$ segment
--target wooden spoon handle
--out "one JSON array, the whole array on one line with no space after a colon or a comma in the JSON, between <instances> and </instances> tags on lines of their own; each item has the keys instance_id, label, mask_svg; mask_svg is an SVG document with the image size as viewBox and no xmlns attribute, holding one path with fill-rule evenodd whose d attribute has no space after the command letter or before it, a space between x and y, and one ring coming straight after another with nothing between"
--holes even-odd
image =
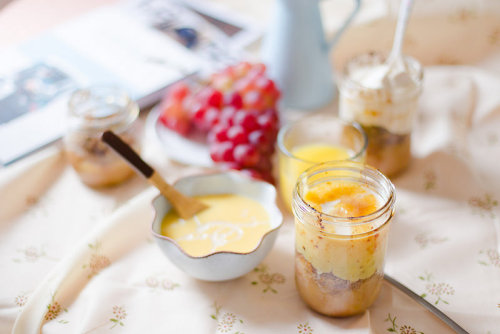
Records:
<instances>
[{"instance_id":1,"label":"wooden spoon handle","mask_svg":"<svg viewBox=\"0 0 500 334\"><path fill-rule=\"evenodd\" d=\"M193 198L186 196L178 191L172 186L165 181L158 173L154 172L150 178L148 178L148 181L159 190L162 195L169 200L176 209L177 212L181 218L187 219L191 217L197 213L207 208L207 205Z\"/></svg>"},{"instance_id":2,"label":"wooden spoon handle","mask_svg":"<svg viewBox=\"0 0 500 334\"><path fill-rule=\"evenodd\" d=\"M109 130L103 133L102 140L106 143L143 175L144 175L149 182L158 189L162 195L170 201L181 218L187 219L207 207L205 204L193 198L184 195L169 184L149 165L126 143L118 136Z\"/></svg>"},{"instance_id":3,"label":"wooden spoon handle","mask_svg":"<svg viewBox=\"0 0 500 334\"><path fill-rule=\"evenodd\" d=\"M153 174L155 172L153 168L144 161L131 147L112 131L108 130L103 133L101 139L106 143L127 161L141 173L145 177L149 179Z\"/></svg>"}]
</instances>

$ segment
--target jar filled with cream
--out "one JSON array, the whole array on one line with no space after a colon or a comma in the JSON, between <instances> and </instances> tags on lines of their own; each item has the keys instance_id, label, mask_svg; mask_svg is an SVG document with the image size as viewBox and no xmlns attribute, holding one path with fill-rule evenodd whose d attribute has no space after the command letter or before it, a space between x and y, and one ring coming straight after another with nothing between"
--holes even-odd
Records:
<instances>
[{"instance_id":1,"label":"jar filled with cream","mask_svg":"<svg viewBox=\"0 0 500 334\"><path fill-rule=\"evenodd\" d=\"M423 72L421 64L413 58L405 56L402 67L397 70L390 69L384 57L376 53L367 53L358 56L349 61L344 69L340 88L339 111L340 117L348 121L355 121L361 124L368 138L366 162L388 176L393 176L401 172L408 166L411 159L411 134L418 105L418 100L422 90Z\"/></svg>"}]
</instances>

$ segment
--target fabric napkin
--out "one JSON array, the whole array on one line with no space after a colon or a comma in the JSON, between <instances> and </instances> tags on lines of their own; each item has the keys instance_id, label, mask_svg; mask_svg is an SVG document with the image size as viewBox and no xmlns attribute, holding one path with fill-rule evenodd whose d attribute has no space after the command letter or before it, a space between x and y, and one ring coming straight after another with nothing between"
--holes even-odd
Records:
<instances>
[{"instance_id":1,"label":"fabric napkin","mask_svg":"<svg viewBox=\"0 0 500 334\"><path fill-rule=\"evenodd\" d=\"M153 208L150 204L154 196L159 193L156 189L150 188L116 211L78 244L73 251L54 268L46 277L30 297L23 310L17 318L12 333L40 333L44 321L53 319L60 313L62 308L72 303L78 296L81 291L92 278L128 252L133 251L138 244L146 241L150 235L148 227L152 221Z\"/></svg>"}]
</instances>

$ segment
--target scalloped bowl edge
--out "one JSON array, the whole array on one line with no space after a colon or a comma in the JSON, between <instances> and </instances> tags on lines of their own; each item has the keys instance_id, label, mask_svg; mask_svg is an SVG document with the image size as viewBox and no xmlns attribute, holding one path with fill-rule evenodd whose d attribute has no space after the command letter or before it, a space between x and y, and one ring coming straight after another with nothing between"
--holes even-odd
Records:
<instances>
[{"instance_id":1,"label":"scalloped bowl edge","mask_svg":"<svg viewBox=\"0 0 500 334\"><path fill-rule=\"evenodd\" d=\"M260 242L254 250L248 253L218 252L200 257L194 257L189 255L172 239L161 234L161 226L164 215L171 209L171 205L161 194L154 198L152 202L155 213L152 225L152 232L156 242L168 259L184 272L198 279L208 281L224 281L239 277L251 271L262 261L272 248L278 235L279 230L283 223L283 217L276 203L277 195L275 187L268 183L254 180L240 173L231 171L211 174L202 174L190 176L180 179L173 186L188 196L231 193L243 195L258 201L268 213L270 218L271 230L262 237Z\"/></svg>"}]
</instances>

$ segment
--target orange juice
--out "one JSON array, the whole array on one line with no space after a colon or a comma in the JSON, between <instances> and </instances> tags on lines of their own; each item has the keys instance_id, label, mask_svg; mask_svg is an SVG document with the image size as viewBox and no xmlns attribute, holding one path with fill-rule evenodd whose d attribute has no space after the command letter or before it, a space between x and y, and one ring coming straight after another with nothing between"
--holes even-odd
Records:
<instances>
[{"instance_id":1,"label":"orange juice","mask_svg":"<svg viewBox=\"0 0 500 334\"><path fill-rule=\"evenodd\" d=\"M295 184L299 175L309 167L316 163L331 161L339 161L346 160L353 156L351 151L343 147L318 142L318 143L305 144L293 148L291 151L292 156L280 155L280 159L279 163L280 167L279 177L281 190L283 199L288 207L291 207L291 200Z\"/></svg>"}]
</instances>

